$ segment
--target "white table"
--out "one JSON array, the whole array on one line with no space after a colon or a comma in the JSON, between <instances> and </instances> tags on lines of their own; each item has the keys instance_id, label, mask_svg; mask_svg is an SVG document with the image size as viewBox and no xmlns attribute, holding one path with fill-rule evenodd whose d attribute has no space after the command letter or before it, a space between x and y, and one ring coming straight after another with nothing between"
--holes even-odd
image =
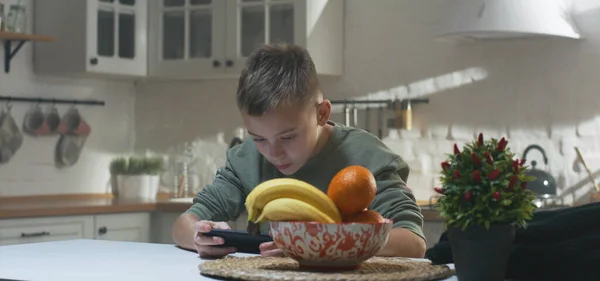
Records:
<instances>
[{"instance_id":1,"label":"white table","mask_svg":"<svg viewBox=\"0 0 600 281\"><path fill-rule=\"evenodd\" d=\"M39 281L71 281L142 280L146 281L161 280L195 281L202 280L216 280L200 275L198 266L203 260L195 253L180 249L172 245L162 244L122 242L95 240L70 240L64 241L2 246L0 248L0 278L9 279ZM235 254L235 256L251 256L247 254ZM457 279L452 276L448 281Z\"/></svg>"}]
</instances>

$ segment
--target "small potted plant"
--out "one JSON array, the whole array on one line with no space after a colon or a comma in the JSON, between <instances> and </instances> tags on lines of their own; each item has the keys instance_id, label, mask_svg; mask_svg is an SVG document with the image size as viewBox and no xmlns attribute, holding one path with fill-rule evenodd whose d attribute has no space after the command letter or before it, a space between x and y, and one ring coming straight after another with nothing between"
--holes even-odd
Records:
<instances>
[{"instance_id":1,"label":"small potted plant","mask_svg":"<svg viewBox=\"0 0 600 281\"><path fill-rule=\"evenodd\" d=\"M524 165L526 159L516 159L508 146L508 142L505 138L484 140L483 134L479 134L477 139L464 145L462 152L455 143L452 154L448 154L447 160L441 163L441 187L435 188L436 192L442 194L437 205L441 217L446 219L445 223L459 280L464 281L478 280L495 281L504 280L507 264L515 234L515 227L524 227L531 218L535 207L533 203L534 195L525 185L534 178L525 175L528 167Z\"/></svg>"},{"instance_id":2,"label":"small potted plant","mask_svg":"<svg viewBox=\"0 0 600 281\"><path fill-rule=\"evenodd\" d=\"M119 157L112 160L110 164L110 170L112 177L116 179L117 192L115 193L121 198L138 198L155 199L158 191L160 180L160 174L163 170L164 163L162 158L158 157L144 157L132 156L128 158Z\"/></svg>"},{"instance_id":3,"label":"small potted plant","mask_svg":"<svg viewBox=\"0 0 600 281\"><path fill-rule=\"evenodd\" d=\"M111 177L111 181L112 193L114 196L118 196L118 176L127 174L127 168L128 168L127 164L127 159L123 157L117 157L110 162L109 169Z\"/></svg>"}]
</instances>

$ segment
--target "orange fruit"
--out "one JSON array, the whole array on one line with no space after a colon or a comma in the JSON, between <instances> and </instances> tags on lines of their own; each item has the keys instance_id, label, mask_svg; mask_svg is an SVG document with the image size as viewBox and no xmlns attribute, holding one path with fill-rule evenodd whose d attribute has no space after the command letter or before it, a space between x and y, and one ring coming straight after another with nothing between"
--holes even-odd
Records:
<instances>
[{"instance_id":1,"label":"orange fruit","mask_svg":"<svg viewBox=\"0 0 600 281\"><path fill-rule=\"evenodd\" d=\"M385 222L383 216L382 216L377 212L373 210L363 210L363 211L353 215L349 215L344 217L343 220L345 222L366 223L381 223Z\"/></svg>"},{"instance_id":2,"label":"orange fruit","mask_svg":"<svg viewBox=\"0 0 600 281\"><path fill-rule=\"evenodd\" d=\"M359 213L368 207L374 198L377 190L376 181L372 173L366 168L361 166L353 165L340 170L333 178L329 184L327 194L337 207L342 215L351 215Z\"/></svg>"}]
</instances>

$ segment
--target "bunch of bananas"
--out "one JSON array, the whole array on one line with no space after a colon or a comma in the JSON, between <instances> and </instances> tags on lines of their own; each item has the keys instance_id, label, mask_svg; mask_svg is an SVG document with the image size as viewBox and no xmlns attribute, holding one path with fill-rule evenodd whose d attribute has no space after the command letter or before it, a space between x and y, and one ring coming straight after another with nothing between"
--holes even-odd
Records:
<instances>
[{"instance_id":1,"label":"bunch of bananas","mask_svg":"<svg viewBox=\"0 0 600 281\"><path fill-rule=\"evenodd\" d=\"M299 180L287 178L279 178L266 181L256 186L246 199L245 204L248 214L248 222L256 224L265 221L308 221L326 223L339 223L342 221L340 212L332 200L322 191L308 183Z\"/></svg>"}]
</instances>

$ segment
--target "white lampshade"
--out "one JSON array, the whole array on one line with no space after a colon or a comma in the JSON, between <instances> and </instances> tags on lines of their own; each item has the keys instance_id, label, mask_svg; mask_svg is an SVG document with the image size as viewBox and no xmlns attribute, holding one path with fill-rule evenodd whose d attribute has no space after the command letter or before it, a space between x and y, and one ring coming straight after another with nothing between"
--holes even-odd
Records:
<instances>
[{"instance_id":1,"label":"white lampshade","mask_svg":"<svg viewBox=\"0 0 600 281\"><path fill-rule=\"evenodd\" d=\"M442 22L442 31L439 37L447 39L473 39L478 40L501 39L543 36L562 37L577 39L581 36L572 24L570 17L569 3L562 0L450 0L454 2Z\"/></svg>"}]
</instances>

